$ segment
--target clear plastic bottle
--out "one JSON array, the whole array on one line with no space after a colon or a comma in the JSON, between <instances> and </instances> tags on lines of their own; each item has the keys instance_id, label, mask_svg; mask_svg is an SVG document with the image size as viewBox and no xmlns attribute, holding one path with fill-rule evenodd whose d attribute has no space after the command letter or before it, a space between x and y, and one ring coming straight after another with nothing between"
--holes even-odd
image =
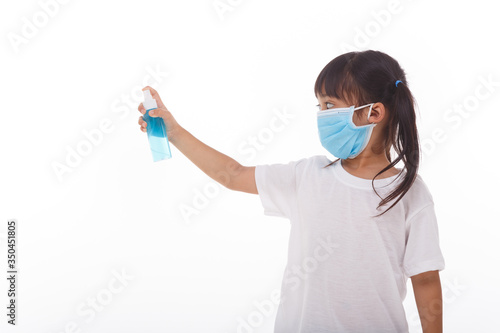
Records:
<instances>
[{"instance_id":1,"label":"clear plastic bottle","mask_svg":"<svg viewBox=\"0 0 500 333\"><path fill-rule=\"evenodd\" d=\"M147 133L151 151L152 153L154 162L159 161L166 159L171 158L171 153L170 149L165 125L163 119L160 117L153 117L149 116L149 111L158 108L156 101L152 96L150 90L143 90L144 98L143 106L146 108L146 112L142 118L147 122Z\"/></svg>"}]
</instances>

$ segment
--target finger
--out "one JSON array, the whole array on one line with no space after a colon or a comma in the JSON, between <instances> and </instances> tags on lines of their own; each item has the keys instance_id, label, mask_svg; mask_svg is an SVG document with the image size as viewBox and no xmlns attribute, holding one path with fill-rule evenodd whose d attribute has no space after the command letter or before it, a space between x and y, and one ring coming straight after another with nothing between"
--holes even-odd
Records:
<instances>
[{"instance_id":1,"label":"finger","mask_svg":"<svg viewBox=\"0 0 500 333\"><path fill-rule=\"evenodd\" d=\"M150 86L144 86L146 87L142 88L143 92L145 90L150 90L152 95L152 96L157 95L158 95L157 91L155 89Z\"/></svg>"},{"instance_id":2,"label":"finger","mask_svg":"<svg viewBox=\"0 0 500 333\"><path fill-rule=\"evenodd\" d=\"M139 111L143 114L145 114L146 111L144 105L143 107L143 103L140 103L139 107L138 108Z\"/></svg>"},{"instance_id":3,"label":"finger","mask_svg":"<svg viewBox=\"0 0 500 333\"><path fill-rule=\"evenodd\" d=\"M163 108L157 108L149 111L149 116L154 117L163 117L165 114L165 109Z\"/></svg>"},{"instance_id":4,"label":"finger","mask_svg":"<svg viewBox=\"0 0 500 333\"><path fill-rule=\"evenodd\" d=\"M152 97L156 100L158 107L165 107L157 91L151 87L150 86L146 86L141 90L150 90Z\"/></svg>"},{"instance_id":5,"label":"finger","mask_svg":"<svg viewBox=\"0 0 500 333\"><path fill-rule=\"evenodd\" d=\"M147 126L147 122L143 120L143 118L144 117L140 116L138 122L140 125L140 130L144 132L148 131L147 130L146 128Z\"/></svg>"}]
</instances>

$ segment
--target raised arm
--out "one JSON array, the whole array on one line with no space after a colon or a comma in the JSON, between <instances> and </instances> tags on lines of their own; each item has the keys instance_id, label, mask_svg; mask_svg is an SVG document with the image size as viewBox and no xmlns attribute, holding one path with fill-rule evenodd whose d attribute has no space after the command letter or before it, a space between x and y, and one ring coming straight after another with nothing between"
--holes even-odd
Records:
<instances>
[{"instance_id":1,"label":"raised arm","mask_svg":"<svg viewBox=\"0 0 500 333\"><path fill-rule=\"evenodd\" d=\"M200 141L189 132L180 126L172 137L171 142L189 159L207 175L227 188L232 190L255 194L258 194L255 181L255 166L245 167L230 157L214 149Z\"/></svg>"},{"instance_id":2,"label":"raised arm","mask_svg":"<svg viewBox=\"0 0 500 333\"><path fill-rule=\"evenodd\" d=\"M258 194L255 181L255 166L248 167L243 166L235 160L203 143L176 122L172 115L165 106L161 100L158 93L152 88L148 86L142 89L150 89L153 98L157 101L158 108L148 114L152 117L160 117L164 120L167 130L167 136L169 141L190 160L205 173L210 177L227 188L232 190L255 194ZM145 132L147 124L141 115L139 122L142 131ZM144 107L141 102L138 109L141 113L145 113Z\"/></svg>"},{"instance_id":3,"label":"raised arm","mask_svg":"<svg viewBox=\"0 0 500 333\"><path fill-rule=\"evenodd\" d=\"M443 333L442 314L442 294L439 271L430 271L415 275L411 277L413 289L422 327L423 333Z\"/></svg>"}]
</instances>

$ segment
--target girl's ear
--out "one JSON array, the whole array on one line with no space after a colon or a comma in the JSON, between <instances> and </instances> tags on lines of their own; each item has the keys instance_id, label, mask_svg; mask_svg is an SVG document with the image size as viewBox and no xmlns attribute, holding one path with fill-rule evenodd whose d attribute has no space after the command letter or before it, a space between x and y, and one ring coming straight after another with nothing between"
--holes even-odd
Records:
<instances>
[{"instance_id":1,"label":"girl's ear","mask_svg":"<svg viewBox=\"0 0 500 333\"><path fill-rule=\"evenodd\" d=\"M368 119L370 123L378 123L382 121L385 117L386 115L386 111L385 107L382 103L378 102L374 104L373 104L369 119Z\"/></svg>"}]
</instances>

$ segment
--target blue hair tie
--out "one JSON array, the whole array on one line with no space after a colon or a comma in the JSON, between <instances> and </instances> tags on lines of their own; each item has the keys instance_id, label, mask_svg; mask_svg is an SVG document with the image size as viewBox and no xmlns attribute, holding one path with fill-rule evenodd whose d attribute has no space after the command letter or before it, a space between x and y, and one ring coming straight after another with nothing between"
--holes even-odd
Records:
<instances>
[{"instance_id":1,"label":"blue hair tie","mask_svg":"<svg viewBox=\"0 0 500 333\"><path fill-rule=\"evenodd\" d=\"M399 80L398 79L395 83L396 87L398 86L398 83L403 82Z\"/></svg>"}]
</instances>

